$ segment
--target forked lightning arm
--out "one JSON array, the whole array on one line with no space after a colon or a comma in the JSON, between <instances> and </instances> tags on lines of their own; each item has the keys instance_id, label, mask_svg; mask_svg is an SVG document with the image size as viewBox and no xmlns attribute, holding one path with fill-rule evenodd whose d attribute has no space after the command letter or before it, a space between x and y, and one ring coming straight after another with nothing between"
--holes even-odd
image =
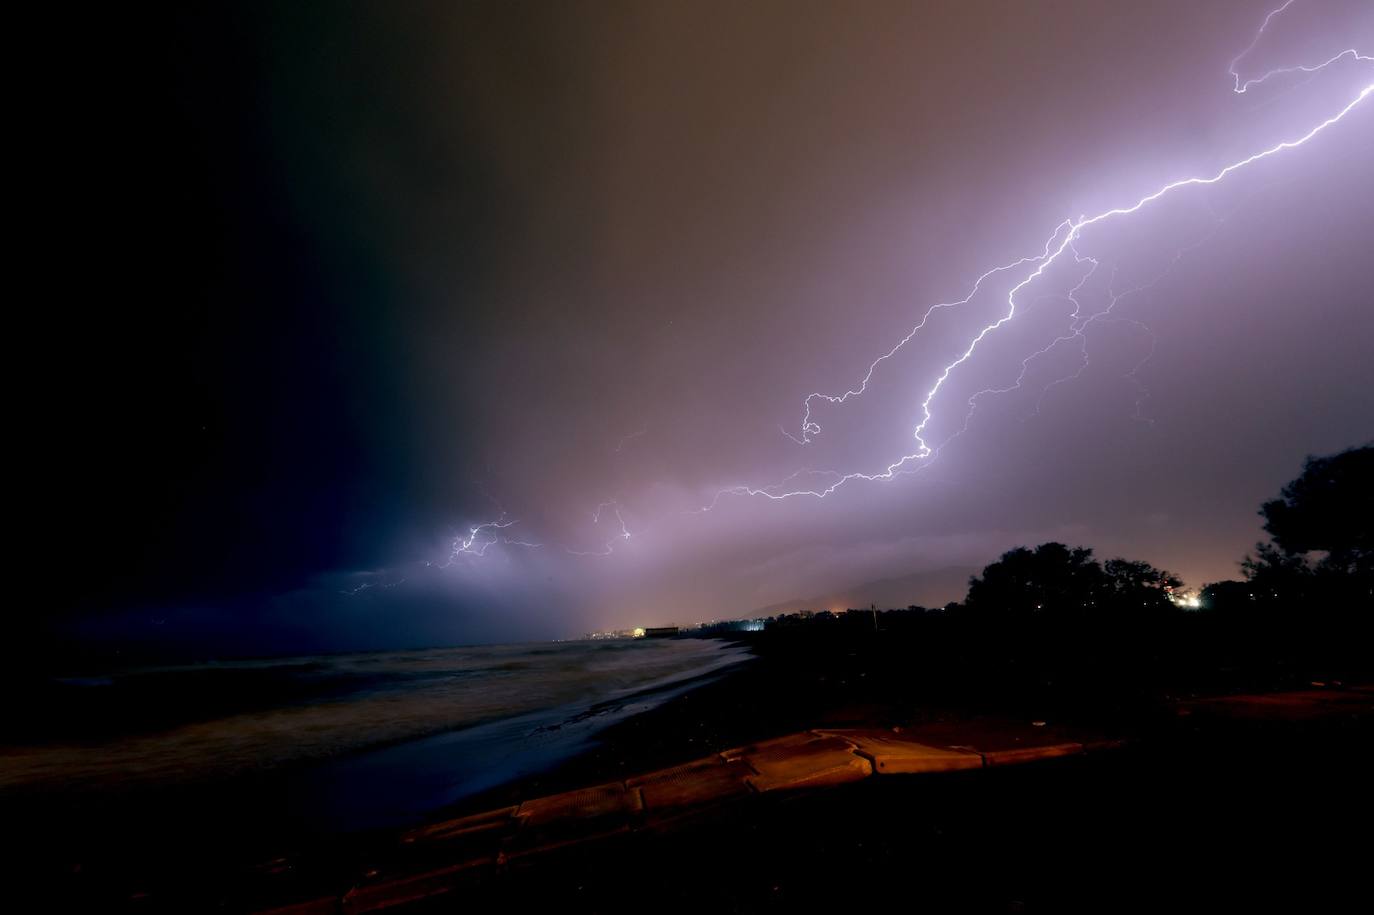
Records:
<instances>
[{"instance_id":1,"label":"forked lightning arm","mask_svg":"<svg viewBox=\"0 0 1374 915\"><path fill-rule=\"evenodd\" d=\"M953 372L970 359L984 339L1012 320L1017 315L1017 296L1070 251L1078 262L1090 262L1094 271L1097 261L1080 256L1074 246L1086 229L1111 219L1131 215L1165 196L1188 187L1214 185L1250 165L1302 146L1346 117L1374 93L1374 84L1366 85L1340 109L1305 132L1229 164L1210 175L1190 177L1170 182L1131 203L1058 224L1041 253L990 269L977 278L965 298L929 306L914 327L890 349L872 362L858 386L842 394L811 393L804 400L800 436L787 433L795 441L809 444L822 429L813 416L813 406L818 400L837 405L863 394L881 364L894 356L921 331L936 311L969 303L993 275L1028 268L1007 293L1005 313L976 332L956 358L944 366L920 402L920 419L912 434L917 446L878 472L808 472L829 477L828 485L810 488L786 488L800 473L778 484L762 487L743 485L721 489L704 510L712 509L723 495L747 495L779 500L802 496L824 498L852 480L878 481L913 472L927 464L939 451L926 440L925 433L933 417L932 405ZM1277 68L1250 79L1240 77L1238 66L1252 52L1271 23L1297 0L1289 0L1266 16L1250 45L1232 61L1229 72L1239 94L1273 77L1296 72L1314 73L1345 59L1374 62L1374 58L1349 48L1318 64ZM1118 300L1139 289L1116 295L1106 311L1080 320L1076 292L1087 279L1086 274L1067 295L1076 304L1070 332L1023 361L1021 379L1029 362L1056 345L1071 340L1081 340L1084 328L1093 321L1105 319ZM1020 378L1013 388L980 390L969 402L970 411L980 396L1008 391L1020 385Z\"/></svg>"}]
</instances>

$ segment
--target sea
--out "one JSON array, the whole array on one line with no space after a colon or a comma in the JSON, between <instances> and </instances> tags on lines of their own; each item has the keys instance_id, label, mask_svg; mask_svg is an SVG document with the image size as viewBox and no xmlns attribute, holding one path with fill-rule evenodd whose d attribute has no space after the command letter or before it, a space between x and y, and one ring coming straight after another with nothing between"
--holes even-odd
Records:
<instances>
[{"instance_id":1,"label":"sea","mask_svg":"<svg viewBox=\"0 0 1374 915\"><path fill-rule=\"evenodd\" d=\"M749 658L746 648L712 639L638 639L462 647L144 667L51 678L29 694L30 714L13 718L0 739L0 804L49 822L58 815L73 821L128 820L131 811L168 816L168 830L217 817L278 832L331 834L412 824L443 807L490 788L549 769L587 748L597 732L713 678Z\"/></svg>"}]
</instances>

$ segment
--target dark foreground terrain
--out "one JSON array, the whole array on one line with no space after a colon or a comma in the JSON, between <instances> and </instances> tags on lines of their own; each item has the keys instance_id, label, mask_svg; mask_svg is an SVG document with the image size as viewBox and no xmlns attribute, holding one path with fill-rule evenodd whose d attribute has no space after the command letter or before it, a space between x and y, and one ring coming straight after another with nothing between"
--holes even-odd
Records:
<instances>
[{"instance_id":1,"label":"dark foreground terrain","mask_svg":"<svg viewBox=\"0 0 1374 915\"><path fill-rule=\"evenodd\" d=\"M623 779L730 747L806 728L900 727L905 734L968 734L971 743L997 722L1125 742L1119 750L962 772L868 778L836 786L758 794L661 828L638 828L522 860L517 857L458 880L454 891L414 905L422 912L499 906L589 911L690 910L740 911L899 907L929 911L1314 911L1366 906L1374 759L1374 696L1357 666L1312 661L1311 641L1251 632L1251 648L1232 648L1226 668L1195 661L1202 653L1156 651L1148 641L1116 658L1114 671L1095 658L1069 664L1031 634L973 660L957 650L977 633L935 632L924 622L914 629L874 632L841 624L748 636L759 657L739 671L608 730L593 751L544 776L501 788L446 811L451 816L495 809L543 795ZM1192 639L1222 641L1224 629L1192 633ZM1100 689L1088 689L1084 680L1100 675Z\"/></svg>"},{"instance_id":2,"label":"dark foreground terrain","mask_svg":"<svg viewBox=\"0 0 1374 915\"><path fill-rule=\"evenodd\" d=\"M1209 722L1198 727L1181 726L1173 739L1111 753L969 772L873 779L743 805L664 834L629 834L505 869L416 908L422 911L468 911L500 906L515 910L636 911L880 910L894 904L903 910L964 912L1291 911L1361 910L1369 903L1371 719L1362 720Z\"/></svg>"},{"instance_id":3,"label":"dark foreground terrain","mask_svg":"<svg viewBox=\"0 0 1374 915\"><path fill-rule=\"evenodd\" d=\"M556 910L578 911L827 909L897 905L931 911L1306 911L1364 905L1374 764L1374 693L1355 685L1372 681L1350 665L1316 667L1302 654L1244 653L1225 666L1193 663L1190 652L1159 654L1147 640L1108 662L1086 653L1080 663L1046 646L1050 633L990 642L933 618L904 627L895 615L878 631L851 623L748 634L756 659L667 703L603 731L592 750L557 769L485 792L433 815L436 823L592 785L612 783L769 738L811 729L871 728L945 734L946 743L975 742L992 727L1126 744L1105 752L969 771L869 777L851 783L758 792L651 829L636 820L599 836L443 876L444 893L406 903L405 911ZM302 839L233 830L192 841L156 833L126 810L94 841L71 837L80 859L54 859L51 840L63 836L63 822L44 823L41 844L10 830L6 886L19 911L254 911L301 904L300 912L363 911L397 897L348 894L351 888L463 863L461 844L414 850L395 831ZM187 795L182 816L212 819L235 799ZM976 658L960 647L982 645Z\"/></svg>"}]
</instances>

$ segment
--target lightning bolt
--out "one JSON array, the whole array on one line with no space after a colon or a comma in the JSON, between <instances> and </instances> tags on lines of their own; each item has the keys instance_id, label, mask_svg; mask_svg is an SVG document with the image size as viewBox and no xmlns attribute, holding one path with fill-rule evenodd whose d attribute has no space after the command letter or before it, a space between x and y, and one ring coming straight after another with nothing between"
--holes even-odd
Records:
<instances>
[{"instance_id":1,"label":"lightning bolt","mask_svg":"<svg viewBox=\"0 0 1374 915\"><path fill-rule=\"evenodd\" d=\"M1143 332L1151 340L1148 352L1132 369L1124 374L1137 388L1134 417L1149 424L1154 422L1140 413L1149 392L1137 375L1154 353L1158 341L1154 333L1143 321L1115 316L1113 311L1123 300L1152 289L1165 279L1185 256L1210 241L1226 220L1213 212L1214 224L1198 241L1180 248L1165 268L1148 281L1121 292L1116 291L1117 266L1114 266L1106 291L1108 302L1105 308L1083 318L1079 296L1084 286L1096 275L1100 262L1095 258L1081 254L1072 242L1069 247L1077 264L1091 264L1080 280L1063 296L1075 306L1069 316L1068 332L1057 337L1044 347L1022 360L1020 374L1010 386L999 388L987 388L973 394L968 401L969 411L957 435L966 431L979 402L985 397L1010 393L1021 389L1026 380L1032 363L1047 356L1062 344L1069 343L1077 345L1080 355L1079 368L1072 373L1052 380L1043 387L1031 416L1039 416L1045 398L1051 389L1059 385L1079 379L1089 366L1086 331L1093 324L1126 323Z\"/></svg>"},{"instance_id":2,"label":"lightning bolt","mask_svg":"<svg viewBox=\"0 0 1374 915\"><path fill-rule=\"evenodd\" d=\"M1040 250L991 268L975 278L964 297L929 305L908 332L870 363L857 385L839 394L812 392L803 397L800 428L794 432L780 426L781 432L798 445L811 445L823 430L815 412L822 405L841 406L867 392L878 370L911 343L939 312L968 305L990 286L1010 283L1000 315L979 328L956 355L936 372L934 382L919 398L919 419L912 431L913 448L875 472L804 469L766 486L739 485L718 489L707 504L686 514L712 512L726 496L749 496L778 501L799 497L825 498L849 483L885 481L929 467L949 443L965 432L982 399L1021 389L1036 363L1060 347L1076 347L1080 355L1078 370L1047 382L1037 397L1033 417L1054 387L1080 378L1089 366L1088 331L1096 326L1119 322L1149 336L1149 350L1124 376L1136 386L1135 418L1150 422L1141 412L1149 393L1138 375L1154 353L1156 338L1146 323L1114 313L1121 303L1156 286L1188 252L1207 242L1222 225L1220 216L1202 239L1177 248L1171 264L1147 282L1118 292L1115 264L1105 285L1105 306L1089 312L1084 303L1085 290L1105 273L1101 259L1083 252L1084 233L1105 222L1133 215L1167 196L1220 183L1243 169L1303 146L1348 117L1374 93L1372 82L1337 110L1304 131L1205 174L1173 180L1134 200L1101 212L1058 222ZM937 445L927 440L936 405L951 376L970 360L986 339L1014 320L1023 309L1019 299L1048 272L1071 259L1077 270L1067 291L1037 297L1031 301L1062 299L1071 304L1065 331L1021 361L1019 374L1010 386L986 388L967 398L963 424ZM1247 46L1231 60L1227 73L1234 93L1242 96L1261 84L1290 75L1313 74L1342 63L1369 63L1374 57L1349 47L1319 62L1284 66L1246 77L1244 65L1270 29L1297 0L1287 0L1266 15ZM517 523L497 503L498 517L468 526L466 534L455 537L443 562L423 564L447 568L466 556L482 557L496 544L535 548L542 544L514 538L508 533ZM632 537L619 502L613 499L599 503L591 513L594 528L613 517L617 530L598 551L563 548L562 552L579 557L607 557ZM645 428L623 436L610 453L620 455L633 440L649 431ZM401 583L363 582L347 594Z\"/></svg>"},{"instance_id":3,"label":"lightning bolt","mask_svg":"<svg viewBox=\"0 0 1374 915\"><path fill-rule=\"evenodd\" d=\"M613 554L615 545L631 539L631 534L627 526L617 501L609 500L598 504L592 513L592 519L593 525L599 525L603 512L607 509L611 510L619 527L619 532L610 540L606 542L602 550L594 551L584 551L565 548L565 552L577 556L609 556Z\"/></svg>"},{"instance_id":4,"label":"lightning bolt","mask_svg":"<svg viewBox=\"0 0 1374 915\"><path fill-rule=\"evenodd\" d=\"M338 593L347 596L354 596L365 591L373 589L381 589L385 590L394 588L404 583L408 580L406 577L401 577L391 581L372 581L364 582L352 588L344 589ZM379 572L377 573L371 573L379 576L389 574L385 572Z\"/></svg>"},{"instance_id":5,"label":"lightning bolt","mask_svg":"<svg viewBox=\"0 0 1374 915\"><path fill-rule=\"evenodd\" d=\"M497 520L480 523L469 528L467 536L460 535L453 540L448 558L439 564L439 568L446 568L456 562L461 554L484 556L487 550L495 543L501 542L504 538L495 532L506 530L519 522L514 520L506 521L504 512Z\"/></svg>"},{"instance_id":6,"label":"lightning bolt","mask_svg":"<svg viewBox=\"0 0 1374 915\"><path fill-rule=\"evenodd\" d=\"M1017 296L1070 251L1078 262L1091 261L1095 272L1096 260L1080 257L1075 245L1087 229L1112 219L1132 215L1164 197L1184 189L1218 184L1233 174L1256 163L1304 145L1345 118L1374 93L1374 84L1366 85L1338 111L1296 137L1275 144L1229 164L1211 174L1178 179L1165 184L1133 202L1057 224L1041 254L1022 258L982 273L964 298L928 307L915 326L890 349L872 362L858 386L842 394L811 393L804 400L800 437L788 434L795 442L810 443L822 430L813 415L813 404L819 401L840 405L866 391L879 365L896 355L924 327L936 311L969 303L991 277L1030 266L1007 293L1005 314L980 329L957 357L944 366L920 402L920 419L913 432L916 448L876 472L804 471L770 486L739 485L721 489L703 510L713 509L724 495L744 495L779 500L803 496L824 498L852 481L882 481L913 472L930 463L939 453L924 437L933 416L932 405L953 373L974 355L982 341L1014 319L1018 312ZM1229 72L1235 76L1237 93L1283 73L1318 71L1348 57L1364 62L1373 59L1350 48L1317 65L1279 68L1244 82L1238 74L1239 63L1256 47L1270 23L1296 1L1290 0L1267 15L1251 44L1234 59ZM1088 277L1084 276L1069 294L1075 305L1073 331L1023 361L1023 376L1026 364L1059 343L1082 339L1082 332L1090 323L1109 320L1110 310L1127 295L1134 294L1139 289L1112 296L1112 303L1106 310L1079 323L1080 306L1074 296ZM817 473L831 478L828 485L809 488L786 488L801 473ZM1005 392L995 388L976 393L970 402L972 408L980 396ZM1126 375L1132 379L1149 358L1149 354ZM1137 416L1145 395L1137 399Z\"/></svg>"},{"instance_id":7,"label":"lightning bolt","mask_svg":"<svg viewBox=\"0 0 1374 915\"><path fill-rule=\"evenodd\" d=\"M450 542L447 555L440 561L425 560L417 562L420 566L445 570L451 568L465 556L484 557L491 547L498 544L531 548L540 548L543 544L507 536L504 532L518 524L518 520L508 520L503 510L496 520L480 522L469 527L466 534L457 535ZM342 590L338 593L348 596L354 596L373 589L390 589L406 582L409 578L402 576L389 582L366 581L354 587ZM378 576L391 574L386 572L367 573Z\"/></svg>"},{"instance_id":8,"label":"lightning bolt","mask_svg":"<svg viewBox=\"0 0 1374 915\"><path fill-rule=\"evenodd\" d=\"M941 310L967 304L980 292L984 283L993 276L1033 263L1038 263L1049 256L1052 239L1046 245L1041 255L1023 257L1011 263L990 269L978 277L968 295L961 299L930 306L916 325L888 351L872 362L858 387L839 395L826 394L817 392L807 395L804 402L804 412L800 437L793 436L784 429L784 433L800 443L809 443L813 436L821 433L821 426L812 419L812 405L814 401L821 400L833 404L844 404L848 399L864 394L879 365L893 357L923 329L933 314Z\"/></svg>"},{"instance_id":9,"label":"lightning bolt","mask_svg":"<svg viewBox=\"0 0 1374 915\"><path fill-rule=\"evenodd\" d=\"M1356 61L1374 61L1374 57L1362 54L1355 48L1347 48L1318 64L1289 66L1268 71L1257 77L1244 80L1238 70L1240 64L1258 45L1271 22L1285 12L1297 0L1287 0L1283 4L1266 15L1250 44L1237 55L1231 62L1228 73L1233 79L1233 91L1238 94L1244 94L1251 88L1261 84L1273 77L1294 73L1310 74L1317 72L1346 58Z\"/></svg>"},{"instance_id":10,"label":"lightning bolt","mask_svg":"<svg viewBox=\"0 0 1374 915\"><path fill-rule=\"evenodd\" d=\"M634 440L643 436L648 432L648 428L646 427L622 436L615 448L611 452L617 454L622 453L627 445Z\"/></svg>"}]
</instances>

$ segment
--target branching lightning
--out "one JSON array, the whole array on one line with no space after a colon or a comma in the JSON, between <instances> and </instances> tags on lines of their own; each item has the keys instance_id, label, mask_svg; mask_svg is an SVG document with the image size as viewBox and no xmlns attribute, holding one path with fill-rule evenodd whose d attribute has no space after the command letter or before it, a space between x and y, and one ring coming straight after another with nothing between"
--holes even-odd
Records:
<instances>
[{"instance_id":1,"label":"branching lightning","mask_svg":"<svg viewBox=\"0 0 1374 915\"><path fill-rule=\"evenodd\" d=\"M1039 279L1069 251L1077 262L1093 265L1067 295L1074 305L1070 332L1023 360L1021 376L1011 388L982 390L969 399L970 416L980 397L1010 391L1020 386L1029 363L1056 346L1070 341L1085 346L1084 330L1092 323L1128 319L1113 318L1110 311L1123 299L1158 281L1118 294L1109 292L1112 301L1106 309L1083 320L1076 294L1098 266L1097 260L1080 255L1076 246L1085 230L1111 219L1130 215L1181 189L1218 184L1237 171L1266 159L1302 146L1349 115L1374 92L1374 84L1366 85L1338 111L1293 139L1285 140L1227 165L1212 174L1174 180L1129 204L1059 223L1041 253L993 268L977 278L966 297L928 307L911 331L871 363L858 386L842 394L809 393L804 399L800 436L787 433L795 442L810 443L822 431L812 412L816 401L839 405L866 392L877 368L895 355L921 331L936 311L968 304L992 276L1030 267L1007 292L1005 313L980 329L957 357L943 367L919 404L920 418L913 432L916 448L876 472L802 471L779 483L763 487L743 485L721 489L703 510L711 510L724 495L745 495L780 500L801 496L824 498L852 480L879 481L914 472L931 462L943 446L967 428L968 415L961 429L939 446L931 446L925 435L933 418L932 405L953 373L974 355L982 341L1014 319L1018 312L1017 295ZM1232 62L1229 70L1239 94L1272 78L1289 73L1313 73L1347 58L1361 62L1374 59L1351 48L1319 64L1278 68L1248 80L1240 77L1238 67L1259 43L1267 27L1296 1L1289 0L1267 15L1251 43ZM829 477L828 485L811 488L788 488L790 483L805 472ZM1153 352L1153 341L1149 353L1126 375L1138 385L1137 417L1147 393L1135 377ZM1133 324L1150 334L1147 326L1132 320Z\"/></svg>"},{"instance_id":2,"label":"branching lightning","mask_svg":"<svg viewBox=\"0 0 1374 915\"><path fill-rule=\"evenodd\" d=\"M489 548L496 543L536 548L543 544L516 539L500 533L518 524L518 520L507 520L504 511L497 520L480 523L469 528L468 533L457 537L452 542L449 556L444 561L437 564L439 568L446 568L456 562L459 556L465 554L484 556Z\"/></svg>"},{"instance_id":3,"label":"branching lightning","mask_svg":"<svg viewBox=\"0 0 1374 915\"><path fill-rule=\"evenodd\" d=\"M1231 62L1228 74L1233 78L1233 91L1238 94L1245 94L1249 89L1266 81L1272 77L1296 73L1312 74L1347 58L1353 61L1374 61L1374 56L1361 54L1358 49L1352 47L1343 50L1320 63L1311 65L1298 65L1273 69L1257 77L1243 79L1238 69L1241 62L1255 50L1272 21L1285 12L1297 0L1287 0L1283 4L1269 13L1264 19L1250 44L1237 55Z\"/></svg>"},{"instance_id":4,"label":"branching lightning","mask_svg":"<svg viewBox=\"0 0 1374 915\"><path fill-rule=\"evenodd\" d=\"M631 539L631 532L629 531L619 505L615 500L609 500L598 504L592 513L592 519L593 525L599 525L604 512L608 509L613 513L619 530L610 540L606 541L603 549L594 551L584 551L565 548L565 552L577 556L608 556L612 554L617 543L622 543Z\"/></svg>"},{"instance_id":5,"label":"branching lightning","mask_svg":"<svg viewBox=\"0 0 1374 915\"><path fill-rule=\"evenodd\" d=\"M1137 375L1154 354L1158 339L1149 326L1138 320L1114 315L1115 308L1125 300L1154 288L1168 276L1186 254L1202 246L1213 238L1225 220L1213 213L1215 220L1209 231L1197 241L1177 250L1167 266L1148 281L1120 292L1116 291L1117 266L1112 267L1112 276L1106 288L1107 307L1084 317L1079 297L1085 285L1097 274L1100 263L1096 258L1081 254L1073 244L1068 247L1077 264L1091 264L1080 280L1063 296L1074 306L1069 315L1068 331L1022 360L1019 375L1012 384L1001 388L990 387L974 393L968 400L969 411L959 434L966 430L979 401L988 396L1007 394L1022 389L1032 363L1047 356L1063 343L1077 345L1081 361L1076 371L1048 382L1041 390L1031 415L1038 416L1048 392L1059 385L1079 379L1090 365L1086 332L1091 325L1113 323L1127 324L1142 332L1150 340L1147 354L1121 377L1129 379L1137 388L1134 417L1146 423L1154 422L1140 413L1149 392Z\"/></svg>"},{"instance_id":6,"label":"branching lightning","mask_svg":"<svg viewBox=\"0 0 1374 915\"><path fill-rule=\"evenodd\" d=\"M842 404L852 397L865 393L878 366L893 357L923 329L933 314L941 310L968 304L981 289L984 282L996 275L1028 264L1040 262L1049 256L1053 237L1040 255L1023 257L1016 261L990 270L978 277L968 295L961 299L930 306L916 325L887 352L872 362L858 387L839 395L826 394L817 392L807 395L804 402L804 412L800 437L794 436L784 429L784 433L800 443L809 443L813 436L821 433L821 426L812 419L812 405L814 401L821 400L833 404Z\"/></svg>"},{"instance_id":7,"label":"branching lightning","mask_svg":"<svg viewBox=\"0 0 1374 915\"><path fill-rule=\"evenodd\" d=\"M1215 185L1251 165L1301 147L1346 118L1374 94L1372 82L1315 125L1212 172L1171 181L1133 201L1097 213L1064 220L1055 226L1039 252L1022 256L980 274L962 297L928 306L908 332L869 364L858 383L842 393L811 392L803 398L799 430L781 432L800 446L812 445L823 430L816 411L823 405L840 406L867 393L878 370L911 343L939 312L968 306L991 285L1007 289L997 316L973 332L947 363L939 367L929 388L917 397L917 421L911 433L914 446L883 467L874 471L803 469L770 486L739 485L720 489L696 513L711 512L725 496L752 496L778 501L804 496L823 499L852 481L884 481L928 467L944 447L966 431L982 400L1022 389L1037 362L1065 346L1078 349L1078 369L1044 384L1035 401L1034 417L1053 388L1081 377L1089 367L1088 330L1114 322L1127 325L1150 338L1147 353L1123 376L1136 386L1135 418L1150 422L1141 412L1149 393L1138 375L1154 353L1155 335L1144 322L1115 313L1120 303L1157 285L1188 252L1205 243L1222 225L1220 216L1205 237L1180 244L1170 265L1146 282L1120 291L1116 283L1117 266L1104 267L1103 258L1085 253L1084 234L1102 223L1133 215L1165 197L1193 188ZM974 357L985 340L1013 321L1024 308L1020 300L1036 284L1050 285L1049 270L1068 274L1067 289L1051 289L1033 299L1068 302L1067 328L1047 344L1021 360L1019 373L1010 385L986 387L968 397L962 425L950 424L954 431L935 444L929 431L949 379ZM1337 65L1370 63L1374 58L1351 46L1320 62L1290 65L1247 77L1245 64L1271 28L1297 0L1287 0L1266 15L1248 45L1231 60L1227 73L1235 93L1242 96L1261 84L1289 75L1311 75ZM510 530L519 523L497 504L498 516L466 527L466 533L453 538L444 561L424 564L446 569L464 556L482 557L495 545L537 548L542 544L513 537ZM614 533L596 551L562 547L560 552L579 557L608 557L632 538L619 501L608 498L590 513L595 530L614 524ZM649 430L642 428L622 436L609 453L618 456ZM344 593L393 587L406 579L392 581L370 580ZM1095 296L1105 294L1105 299L1086 307L1089 283Z\"/></svg>"}]
</instances>

